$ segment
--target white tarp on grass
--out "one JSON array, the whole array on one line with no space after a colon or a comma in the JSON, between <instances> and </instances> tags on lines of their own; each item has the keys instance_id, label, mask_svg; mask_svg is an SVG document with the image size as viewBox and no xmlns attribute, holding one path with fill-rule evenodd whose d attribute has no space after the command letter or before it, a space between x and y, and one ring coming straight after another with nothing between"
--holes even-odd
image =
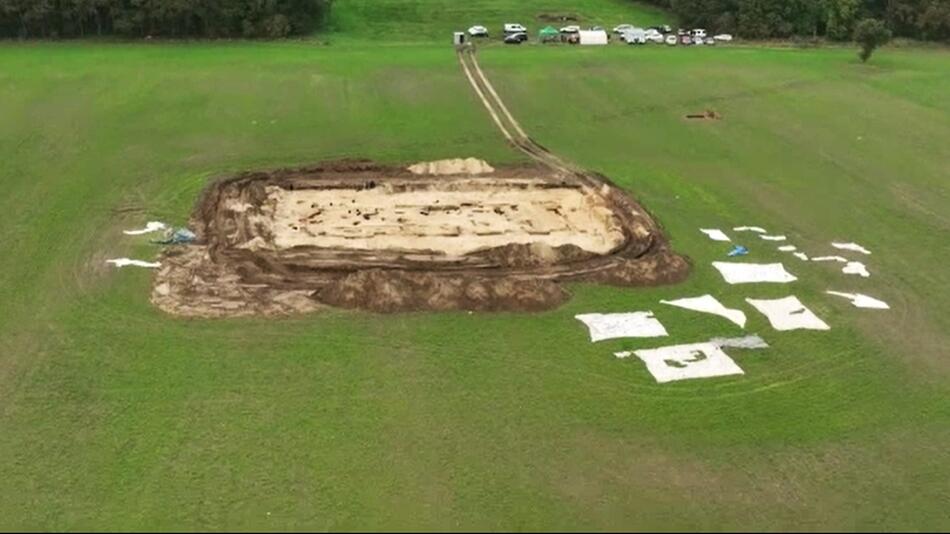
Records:
<instances>
[{"instance_id":1,"label":"white tarp on grass","mask_svg":"<svg viewBox=\"0 0 950 534\"><path fill-rule=\"evenodd\" d=\"M115 259L110 259L105 261L119 268L122 268L128 266L133 266L147 268L158 268L162 265L158 262L148 262L126 258L119 258Z\"/></svg>"},{"instance_id":2,"label":"white tarp on grass","mask_svg":"<svg viewBox=\"0 0 950 534\"><path fill-rule=\"evenodd\" d=\"M713 296L708 294L699 297L678 299L673 301L661 300L661 303L690 310L717 315L723 317L744 328L747 319L745 313L740 310L727 308L717 299Z\"/></svg>"},{"instance_id":3,"label":"white tarp on grass","mask_svg":"<svg viewBox=\"0 0 950 534\"><path fill-rule=\"evenodd\" d=\"M871 251L860 245L856 243L847 243L831 242L832 246L838 249L859 252L866 255L870 255Z\"/></svg>"},{"instance_id":4,"label":"white tarp on grass","mask_svg":"<svg viewBox=\"0 0 950 534\"><path fill-rule=\"evenodd\" d=\"M760 227L752 226L741 226L739 227L734 227L733 230L739 232L744 232L749 231L763 234L768 232L766 230Z\"/></svg>"},{"instance_id":5,"label":"white tarp on grass","mask_svg":"<svg viewBox=\"0 0 950 534\"><path fill-rule=\"evenodd\" d=\"M142 235L159 231L164 230L168 227L166 224L158 221L151 221L146 224L145 228L133 230L127 230L122 233L129 235Z\"/></svg>"},{"instance_id":6,"label":"white tarp on grass","mask_svg":"<svg viewBox=\"0 0 950 534\"><path fill-rule=\"evenodd\" d=\"M589 328L591 342L597 342L603 340L621 338L638 338L663 337L669 335L663 325L649 312L642 312L605 314L588 314L576 315L575 318L584 323Z\"/></svg>"},{"instance_id":7,"label":"white tarp on grass","mask_svg":"<svg viewBox=\"0 0 950 534\"><path fill-rule=\"evenodd\" d=\"M721 348L761 349L769 348L769 346L762 338L757 335L751 335L749 336L734 338L713 338L709 342Z\"/></svg>"},{"instance_id":8,"label":"white tarp on grass","mask_svg":"<svg viewBox=\"0 0 950 534\"><path fill-rule=\"evenodd\" d=\"M889 305L885 302L875 298L866 295L854 293L847 293L828 290L826 293L832 295L843 297L851 301L852 305L859 308L876 309L890 309Z\"/></svg>"},{"instance_id":9,"label":"white tarp on grass","mask_svg":"<svg viewBox=\"0 0 950 534\"><path fill-rule=\"evenodd\" d=\"M700 231L708 236L711 240L716 241L721 241L726 242L731 241L729 237L720 229L700 229Z\"/></svg>"},{"instance_id":10,"label":"white tarp on grass","mask_svg":"<svg viewBox=\"0 0 950 534\"><path fill-rule=\"evenodd\" d=\"M793 245L784 245L778 247L778 250L784 252L792 252L797 250L797 247Z\"/></svg>"},{"instance_id":11,"label":"white tarp on grass","mask_svg":"<svg viewBox=\"0 0 950 534\"><path fill-rule=\"evenodd\" d=\"M846 266L842 270L843 273L848 274L856 274L861 276L865 278L870 277L870 273L862 262L848 262Z\"/></svg>"},{"instance_id":12,"label":"white tarp on grass","mask_svg":"<svg viewBox=\"0 0 950 534\"><path fill-rule=\"evenodd\" d=\"M659 384L681 380L745 374L742 370L720 347L711 342L672 346L646 350L638 350L633 353L646 364L648 370Z\"/></svg>"},{"instance_id":13,"label":"white tarp on grass","mask_svg":"<svg viewBox=\"0 0 950 534\"><path fill-rule=\"evenodd\" d=\"M762 338L757 335L751 335L747 336L734 338L724 338L720 337L711 339L709 343L719 348L733 348L748 349L752 350L769 348L769 346ZM626 359L633 355L633 351L622 351L613 353L617 359Z\"/></svg>"},{"instance_id":14,"label":"white tarp on grass","mask_svg":"<svg viewBox=\"0 0 950 534\"><path fill-rule=\"evenodd\" d=\"M822 256L820 257L815 257L810 261L817 262L824 262L833 261L842 263L846 263L849 261L845 258L840 256Z\"/></svg>"},{"instance_id":15,"label":"white tarp on grass","mask_svg":"<svg viewBox=\"0 0 950 534\"><path fill-rule=\"evenodd\" d=\"M793 255L799 259L803 261L809 261L809 258L807 254L803 252L794 252Z\"/></svg>"},{"instance_id":16,"label":"white tarp on grass","mask_svg":"<svg viewBox=\"0 0 950 534\"><path fill-rule=\"evenodd\" d=\"M747 302L767 317L773 328L779 331L785 331L802 329L819 330L830 330L829 326L812 312L794 295L780 299L759 300L746 298Z\"/></svg>"},{"instance_id":17,"label":"white tarp on grass","mask_svg":"<svg viewBox=\"0 0 950 534\"><path fill-rule=\"evenodd\" d=\"M720 272L727 283L732 284L757 283L789 283L798 279L787 271L782 263L763 264L749 263L717 262L711 264Z\"/></svg>"},{"instance_id":18,"label":"white tarp on grass","mask_svg":"<svg viewBox=\"0 0 950 534\"><path fill-rule=\"evenodd\" d=\"M787 239L788 238L784 235L760 235L759 237L764 240L771 241L786 241Z\"/></svg>"}]
</instances>

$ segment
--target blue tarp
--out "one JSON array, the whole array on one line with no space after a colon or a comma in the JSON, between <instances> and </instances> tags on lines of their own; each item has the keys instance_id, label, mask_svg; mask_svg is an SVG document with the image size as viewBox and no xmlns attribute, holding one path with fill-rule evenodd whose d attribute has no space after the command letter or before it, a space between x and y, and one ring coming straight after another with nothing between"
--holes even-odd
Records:
<instances>
[{"instance_id":1,"label":"blue tarp","mask_svg":"<svg viewBox=\"0 0 950 534\"><path fill-rule=\"evenodd\" d=\"M749 251L746 247L740 245L736 245L728 254L729 257L742 256L747 255Z\"/></svg>"},{"instance_id":2,"label":"blue tarp","mask_svg":"<svg viewBox=\"0 0 950 534\"><path fill-rule=\"evenodd\" d=\"M186 228L179 228L169 235L166 235L165 239L153 241L154 243L166 245L181 244L189 244L194 242L197 240L197 236L193 232Z\"/></svg>"}]
</instances>

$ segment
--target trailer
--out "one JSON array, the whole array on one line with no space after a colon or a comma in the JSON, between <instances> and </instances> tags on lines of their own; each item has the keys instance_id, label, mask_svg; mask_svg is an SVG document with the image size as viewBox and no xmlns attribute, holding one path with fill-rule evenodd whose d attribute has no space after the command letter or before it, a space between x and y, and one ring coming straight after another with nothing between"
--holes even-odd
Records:
<instances>
[{"instance_id":1,"label":"trailer","mask_svg":"<svg viewBox=\"0 0 950 534\"><path fill-rule=\"evenodd\" d=\"M578 32L579 45L608 45L608 37L607 32L602 30L592 31L585 31L583 30Z\"/></svg>"}]
</instances>

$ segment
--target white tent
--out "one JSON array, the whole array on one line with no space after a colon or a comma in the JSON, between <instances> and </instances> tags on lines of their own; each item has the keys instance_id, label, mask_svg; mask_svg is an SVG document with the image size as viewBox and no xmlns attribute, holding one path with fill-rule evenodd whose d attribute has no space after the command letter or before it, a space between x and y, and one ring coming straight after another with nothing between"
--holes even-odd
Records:
<instances>
[{"instance_id":1,"label":"white tent","mask_svg":"<svg viewBox=\"0 0 950 534\"><path fill-rule=\"evenodd\" d=\"M584 45L608 45L608 36L606 31L579 31L579 44Z\"/></svg>"}]
</instances>

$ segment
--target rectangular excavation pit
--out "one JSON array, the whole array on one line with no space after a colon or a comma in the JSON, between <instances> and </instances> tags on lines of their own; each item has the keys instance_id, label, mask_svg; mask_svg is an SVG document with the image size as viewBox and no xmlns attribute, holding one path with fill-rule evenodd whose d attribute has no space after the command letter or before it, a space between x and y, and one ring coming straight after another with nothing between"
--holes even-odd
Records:
<instances>
[{"instance_id":1,"label":"rectangular excavation pit","mask_svg":"<svg viewBox=\"0 0 950 534\"><path fill-rule=\"evenodd\" d=\"M203 193L191 225L200 238L198 246L168 251L158 275L152 302L173 313L210 316L309 311L313 304L386 311L429 310L541 310L556 306L569 297L560 281L589 281L622 285L649 285L679 281L688 273L688 262L671 252L656 223L634 200L598 176L557 171L541 166L516 166L494 169L483 163L474 174L457 169L448 174L429 174L364 162L346 161L299 169L247 173L215 182Z\"/></svg>"},{"instance_id":2,"label":"rectangular excavation pit","mask_svg":"<svg viewBox=\"0 0 950 534\"><path fill-rule=\"evenodd\" d=\"M348 189L319 187L287 189L274 185L266 187L267 197L255 222L261 226L260 235L268 235L267 248L274 250L307 247L355 251L396 251L431 254L434 259L458 260L474 252L516 244L545 246L555 248L570 244L593 254L607 254L623 245L626 238L620 223L602 197L590 193L580 186L543 187L549 184L543 180L519 180L513 183L503 179L475 178L420 177L408 180L396 190L387 182L372 188L354 187Z\"/></svg>"}]
</instances>

